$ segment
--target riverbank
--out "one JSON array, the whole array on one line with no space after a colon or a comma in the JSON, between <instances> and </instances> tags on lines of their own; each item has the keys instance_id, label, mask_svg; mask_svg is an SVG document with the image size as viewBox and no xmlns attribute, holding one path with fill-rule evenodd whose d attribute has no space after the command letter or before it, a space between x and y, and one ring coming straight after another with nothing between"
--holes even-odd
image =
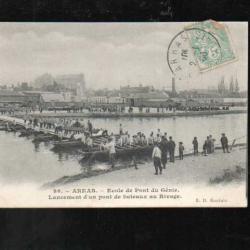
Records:
<instances>
[{"instance_id":1,"label":"riverbank","mask_svg":"<svg viewBox=\"0 0 250 250\"><path fill-rule=\"evenodd\" d=\"M151 161L142 163L137 165L138 169L136 169L132 163L125 166L120 163L116 166L115 170L112 170L109 165L100 164L96 166L92 176L90 175L86 179L86 173L79 174L74 176L61 178L56 181L46 185L47 187L63 185L68 188L72 187L77 188L81 186L96 187L102 186L117 185L125 187L129 185L133 186L136 185L142 186L153 185L180 185L185 184L198 185L212 185L213 181L218 177L222 177L225 171L236 171L236 166L246 170L246 145L233 148L230 153L223 153L221 149L219 149L213 154L206 156L200 155L195 157L190 155L185 157L182 161L178 159L173 163L168 162L166 169L164 169L162 175L155 176L153 164Z\"/></svg>"},{"instance_id":2,"label":"riverbank","mask_svg":"<svg viewBox=\"0 0 250 250\"><path fill-rule=\"evenodd\" d=\"M171 117L178 117L182 116L186 117L191 116L206 116L211 115L232 114L236 114L247 113L247 109L238 109L236 110L225 110L191 111L183 111L169 112L163 113L165 112L153 113L121 113L111 112L113 113L105 112L76 112L72 113L62 112L48 112L38 113L40 112L32 113L28 113L29 116L37 117L70 118L125 118L131 118L135 117L142 118L149 118L154 117L158 118ZM22 118L28 115L26 114L16 114L15 116L19 118Z\"/></svg>"},{"instance_id":3,"label":"riverbank","mask_svg":"<svg viewBox=\"0 0 250 250\"><path fill-rule=\"evenodd\" d=\"M210 180L224 175L226 169L234 174L237 166L246 170L246 158L247 156L245 147L234 148L230 154L224 154L220 151L215 152L215 154L207 156L188 157L181 161L177 161L173 164L168 164L162 175L154 175L154 169L151 162L138 166L140 169L128 168L104 175L83 179L70 183L56 187L47 189L41 189L31 183L18 183L18 193L15 185L1 185L1 192L0 203L2 207L90 207L156 207L247 207L246 190L246 177L245 172L241 177L228 182L221 182L214 185Z\"/></svg>"}]
</instances>

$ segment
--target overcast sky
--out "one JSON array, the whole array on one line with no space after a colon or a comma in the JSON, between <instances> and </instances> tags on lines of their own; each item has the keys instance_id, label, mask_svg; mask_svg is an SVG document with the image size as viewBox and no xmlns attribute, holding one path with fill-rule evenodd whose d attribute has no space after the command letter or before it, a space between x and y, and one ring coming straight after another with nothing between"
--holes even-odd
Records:
<instances>
[{"instance_id":1,"label":"overcast sky","mask_svg":"<svg viewBox=\"0 0 250 250\"><path fill-rule=\"evenodd\" d=\"M128 84L133 85L141 84L154 86L158 88L166 87L170 89L172 75L168 67L166 56L168 45L173 37L188 23L0 23L0 84L10 84L25 81L29 82L39 75L50 72L52 75L74 73L84 73L87 87L96 88L104 87L115 88ZM193 78L187 82L177 81L177 89L186 88L206 88L210 86L216 86L221 76L225 75L225 80L229 81L232 75L237 75L241 91L247 89L247 43L248 39L247 30L247 23L236 22L227 24L229 28L238 58L237 62L231 63Z\"/></svg>"}]
</instances>

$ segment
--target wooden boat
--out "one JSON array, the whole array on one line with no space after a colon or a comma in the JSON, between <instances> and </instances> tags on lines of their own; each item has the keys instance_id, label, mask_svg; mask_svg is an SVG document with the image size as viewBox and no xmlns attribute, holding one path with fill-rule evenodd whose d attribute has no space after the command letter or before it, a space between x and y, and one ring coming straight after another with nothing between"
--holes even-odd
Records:
<instances>
[{"instance_id":1,"label":"wooden boat","mask_svg":"<svg viewBox=\"0 0 250 250\"><path fill-rule=\"evenodd\" d=\"M10 125L5 124L3 125L1 125L0 128L1 131L13 132L17 132L23 129L23 127L19 125L9 124Z\"/></svg>"},{"instance_id":2,"label":"wooden boat","mask_svg":"<svg viewBox=\"0 0 250 250\"><path fill-rule=\"evenodd\" d=\"M116 152L115 159L126 160L132 159L136 160L142 158L151 158L152 151L154 146L152 145L147 145L143 146L139 145L127 145L123 146L116 146ZM103 151L99 150L93 150L91 151L82 153L83 157L80 161L81 164L86 164L90 165L96 161L106 162L109 161L109 151L107 150ZM246 143L240 143L236 144L230 146L232 147L239 147L246 146ZM188 156L194 155L193 154L193 152L189 152L183 155ZM215 149L222 149L222 147L220 146L216 146ZM176 159L179 156L175 156Z\"/></svg>"},{"instance_id":3,"label":"wooden boat","mask_svg":"<svg viewBox=\"0 0 250 250\"><path fill-rule=\"evenodd\" d=\"M33 130L31 129L24 129L20 131L19 137L23 137L32 135L33 134Z\"/></svg>"},{"instance_id":4,"label":"wooden boat","mask_svg":"<svg viewBox=\"0 0 250 250\"><path fill-rule=\"evenodd\" d=\"M79 140L65 139L67 140L63 140L56 142L54 142L54 148L52 149L58 149L73 148L77 147L78 148L84 147L85 144L80 140Z\"/></svg>"},{"instance_id":5,"label":"wooden boat","mask_svg":"<svg viewBox=\"0 0 250 250\"><path fill-rule=\"evenodd\" d=\"M152 152L153 148L153 145L125 145L123 146L116 146L116 152L115 157L121 159L131 159L143 157L151 157ZM83 152L83 158L79 162L83 164L86 163L90 164L95 161L99 161L104 162L109 161L109 151L107 150L102 150L104 151L98 150L92 150L94 151L87 152Z\"/></svg>"},{"instance_id":6,"label":"wooden boat","mask_svg":"<svg viewBox=\"0 0 250 250\"><path fill-rule=\"evenodd\" d=\"M0 131L6 131L6 129L7 129L5 125L0 125Z\"/></svg>"},{"instance_id":7,"label":"wooden boat","mask_svg":"<svg viewBox=\"0 0 250 250\"><path fill-rule=\"evenodd\" d=\"M57 150L64 149L62 150L76 148L83 149L87 149L86 143L85 145L80 139L65 139L67 140L63 140L56 142L54 142L54 146L53 150ZM93 142L94 147L99 146L102 142L106 141L109 137L110 136L104 135L106 136L101 135L99 136L92 136ZM115 135L116 137L119 135Z\"/></svg>"},{"instance_id":8,"label":"wooden boat","mask_svg":"<svg viewBox=\"0 0 250 250\"><path fill-rule=\"evenodd\" d=\"M40 134L36 135L34 139L31 141L35 143L41 142L54 141L59 140L59 137L55 135L49 134Z\"/></svg>"},{"instance_id":9,"label":"wooden boat","mask_svg":"<svg viewBox=\"0 0 250 250\"><path fill-rule=\"evenodd\" d=\"M18 129L14 126L10 126L6 128L6 131L11 132L17 132L20 130Z\"/></svg>"},{"instance_id":10,"label":"wooden boat","mask_svg":"<svg viewBox=\"0 0 250 250\"><path fill-rule=\"evenodd\" d=\"M19 137L24 137L33 135L37 136L35 135L40 135L44 133L40 131L41 132L35 131L34 130L29 128L30 129L23 129L18 132L20 132Z\"/></svg>"}]
</instances>

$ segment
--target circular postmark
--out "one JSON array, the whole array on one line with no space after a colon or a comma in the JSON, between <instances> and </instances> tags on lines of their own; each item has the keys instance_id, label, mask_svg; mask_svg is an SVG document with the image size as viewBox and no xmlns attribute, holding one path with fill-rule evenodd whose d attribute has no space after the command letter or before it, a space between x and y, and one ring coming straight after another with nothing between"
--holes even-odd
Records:
<instances>
[{"instance_id":1,"label":"circular postmark","mask_svg":"<svg viewBox=\"0 0 250 250\"><path fill-rule=\"evenodd\" d=\"M208 66L214 65L219 63L221 59L221 50L220 45L218 41L214 35L204 30L197 28L190 28L181 31L175 35L169 44L167 52L167 59L168 65L171 71L174 75L179 76L191 77L194 72L197 72L197 65L204 64Z\"/></svg>"}]
</instances>

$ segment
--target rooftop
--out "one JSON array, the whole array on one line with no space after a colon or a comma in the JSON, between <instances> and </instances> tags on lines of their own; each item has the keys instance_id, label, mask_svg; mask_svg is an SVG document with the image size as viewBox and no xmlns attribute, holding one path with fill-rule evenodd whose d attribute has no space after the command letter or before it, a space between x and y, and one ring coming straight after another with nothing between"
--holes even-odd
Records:
<instances>
[{"instance_id":1,"label":"rooftop","mask_svg":"<svg viewBox=\"0 0 250 250\"><path fill-rule=\"evenodd\" d=\"M129 95L129 98L133 98L148 99L165 99L169 98L169 95L163 92L151 92L147 93L134 93Z\"/></svg>"},{"instance_id":2,"label":"rooftop","mask_svg":"<svg viewBox=\"0 0 250 250\"><path fill-rule=\"evenodd\" d=\"M0 96L23 96L25 95L21 92L14 91L8 90L0 90Z\"/></svg>"},{"instance_id":3,"label":"rooftop","mask_svg":"<svg viewBox=\"0 0 250 250\"><path fill-rule=\"evenodd\" d=\"M41 93L41 96L44 102L65 102L64 96L60 93L52 93L46 92L48 93Z\"/></svg>"}]
</instances>

